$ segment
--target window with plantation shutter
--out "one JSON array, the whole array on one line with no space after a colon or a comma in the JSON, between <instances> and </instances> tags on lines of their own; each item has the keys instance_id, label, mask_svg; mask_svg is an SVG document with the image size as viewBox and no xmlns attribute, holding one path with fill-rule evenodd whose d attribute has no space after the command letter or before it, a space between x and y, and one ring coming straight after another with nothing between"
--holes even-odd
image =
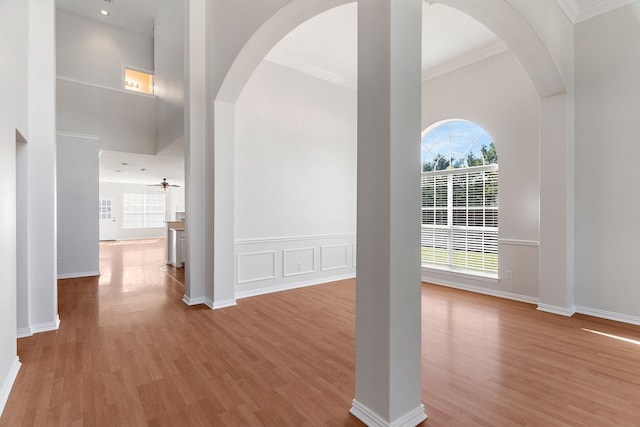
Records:
<instances>
[{"instance_id":1,"label":"window with plantation shutter","mask_svg":"<svg viewBox=\"0 0 640 427\"><path fill-rule=\"evenodd\" d=\"M422 141L422 157L423 171L421 181L422 212L421 239L421 259L423 265L473 273L496 275L498 271L498 167L495 147L490 137L482 128L468 121L456 120L439 123L426 131Z\"/></svg>"},{"instance_id":2,"label":"window with plantation shutter","mask_svg":"<svg viewBox=\"0 0 640 427\"><path fill-rule=\"evenodd\" d=\"M160 227L164 227L165 223L165 193L124 193L123 198L123 228L137 228Z\"/></svg>"}]
</instances>

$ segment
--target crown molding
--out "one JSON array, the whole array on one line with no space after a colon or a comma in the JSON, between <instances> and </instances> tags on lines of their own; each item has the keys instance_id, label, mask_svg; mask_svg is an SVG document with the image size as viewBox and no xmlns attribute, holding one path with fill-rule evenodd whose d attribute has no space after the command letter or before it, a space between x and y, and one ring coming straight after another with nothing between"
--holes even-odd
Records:
<instances>
[{"instance_id":1,"label":"crown molding","mask_svg":"<svg viewBox=\"0 0 640 427\"><path fill-rule=\"evenodd\" d=\"M310 64L283 56L276 56L270 55L265 61L321 79L345 87L353 89L357 89L357 80L340 75Z\"/></svg>"},{"instance_id":2,"label":"crown molding","mask_svg":"<svg viewBox=\"0 0 640 427\"><path fill-rule=\"evenodd\" d=\"M493 43L447 62L427 69L422 72L422 80L423 82L443 75L458 69L499 54L508 50L505 44L501 41L497 41Z\"/></svg>"},{"instance_id":3,"label":"crown molding","mask_svg":"<svg viewBox=\"0 0 640 427\"><path fill-rule=\"evenodd\" d=\"M61 131L57 131L55 136L62 137L90 140L99 141L101 140L101 136L95 135L86 134L71 132Z\"/></svg>"},{"instance_id":4,"label":"crown molding","mask_svg":"<svg viewBox=\"0 0 640 427\"><path fill-rule=\"evenodd\" d=\"M599 4L589 8L581 10L577 14L575 22L578 23L583 22L590 19L635 2L637 0L610 0L606 1L603 1Z\"/></svg>"},{"instance_id":5,"label":"crown molding","mask_svg":"<svg viewBox=\"0 0 640 427\"><path fill-rule=\"evenodd\" d=\"M580 8L577 3L573 0L555 0L558 5L569 19L572 23L576 24L576 18L579 12L580 12Z\"/></svg>"},{"instance_id":6,"label":"crown molding","mask_svg":"<svg viewBox=\"0 0 640 427\"><path fill-rule=\"evenodd\" d=\"M569 19L575 24L583 22L608 12L635 2L637 0L602 0L597 4L588 8L582 8L577 4L575 0L555 0L558 5Z\"/></svg>"}]
</instances>

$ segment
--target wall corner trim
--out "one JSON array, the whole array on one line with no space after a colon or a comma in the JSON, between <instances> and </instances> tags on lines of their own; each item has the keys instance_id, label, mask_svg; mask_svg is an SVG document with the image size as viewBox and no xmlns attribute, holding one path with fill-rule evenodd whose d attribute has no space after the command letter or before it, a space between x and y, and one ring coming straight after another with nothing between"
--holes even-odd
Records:
<instances>
[{"instance_id":1,"label":"wall corner trim","mask_svg":"<svg viewBox=\"0 0 640 427\"><path fill-rule=\"evenodd\" d=\"M8 400L9 395L19 371L21 366L18 356L15 356L12 363L6 378L4 380L0 389L0 416L1 416Z\"/></svg>"},{"instance_id":2,"label":"wall corner trim","mask_svg":"<svg viewBox=\"0 0 640 427\"><path fill-rule=\"evenodd\" d=\"M208 298L206 298L205 303L207 306L214 310L230 307L238 305L235 298L231 299L215 301L215 302Z\"/></svg>"},{"instance_id":3,"label":"wall corner trim","mask_svg":"<svg viewBox=\"0 0 640 427\"><path fill-rule=\"evenodd\" d=\"M539 303L537 307L537 310L544 312L570 317L574 315L576 311L574 307L565 307L555 306L547 304Z\"/></svg>"},{"instance_id":4,"label":"wall corner trim","mask_svg":"<svg viewBox=\"0 0 640 427\"><path fill-rule=\"evenodd\" d=\"M55 320L51 322L46 322L38 324L32 325L31 328L33 334L45 332L54 331L59 329L60 321L60 319L58 315L56 315L56 320Z\"/></svg>"},{"instance_id":5,"label":"wall corner trim","mask_svg":"<svg viewBox=\"0 0 640 427\"><path fill-rule=\"evenodd\" d=\"M423 404L408 412L402 416L391 422L385 420L376 413L366 406L354 399L352 402L352 408L350 409L350 413L368 426L373 427L412 427L419 424L428 418Z\"/></svg>"},{"instance_id":6,"label":"wall corner trim","mask_svg":"<svg viewBox=\"0 0 640 427\"><path fill-rule=\"evenodd\" d=\"M190 296L184 295L182 300L186 305L191 306L202 304L206 304L205 297L200 297L192 298L188 297Z\"/></svg>"},{"instance_id":7,"label":"wall corner trim","mask_svg":"<svg viewBox=\"0 0 640 427\"><path fill-rule=\"evenodd\" d=\"M72 279L76 278L89 277L100 276L100 272L96 270L94 271L70 273L68 273L58 274L58 279Z\"/></svg>"},{"instance_id":8,"label":"wall corner trim","mask_svg":"<svg viewBox=\"0 0 640 427\"><path fill-rule=\"evenodd\" d=\"M33 331L31 327L25 327L23 328L18 328L16 332L16 338L22 338L29 337L33 335Z\"/></svg>"}]
</instances>

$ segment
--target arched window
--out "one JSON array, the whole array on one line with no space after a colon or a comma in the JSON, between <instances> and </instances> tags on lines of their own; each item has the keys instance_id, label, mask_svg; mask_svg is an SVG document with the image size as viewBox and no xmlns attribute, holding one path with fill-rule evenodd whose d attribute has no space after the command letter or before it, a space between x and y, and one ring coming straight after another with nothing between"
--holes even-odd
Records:
<instances>
[{"instance_id":1,"label":"arched window","mask_svg":"<svg viewBox=\"0 0 640 427\"><path fill-rule=\"evenodd\" d=\"M486 131L474 123L463 120L447 120L433 125L423 132L422 144L422 205L421 258L423 266L444 268L459 271L496 276L498 271L498 158L493 140Z\"/></svg>"}]
</instances>

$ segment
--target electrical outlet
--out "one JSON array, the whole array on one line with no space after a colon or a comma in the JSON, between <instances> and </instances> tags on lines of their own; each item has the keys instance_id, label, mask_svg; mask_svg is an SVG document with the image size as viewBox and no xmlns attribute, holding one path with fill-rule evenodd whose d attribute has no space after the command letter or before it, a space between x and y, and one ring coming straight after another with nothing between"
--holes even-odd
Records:
<instances>
[{"instance_id":1,"label":"electrical outlet","mask_svg":"<svg viewBox=\"0 0 640 427\"><path fill-rule=\"evenodd\" d=\"M302 270L302 264L303 266L302 262L298 262L297 268L299 272L300 271Z\"/></svg>"},{"instance_id":2,"label":"electrical outlet","mask_svg":"<svg viewBox=\"0 0 640 427\"><path fill-rule=\"evenodd\" d=\"M507 270L506 273L506 278L510 280L513 279L513 272L511 270Z\"/></svg>"}]
</instances>

